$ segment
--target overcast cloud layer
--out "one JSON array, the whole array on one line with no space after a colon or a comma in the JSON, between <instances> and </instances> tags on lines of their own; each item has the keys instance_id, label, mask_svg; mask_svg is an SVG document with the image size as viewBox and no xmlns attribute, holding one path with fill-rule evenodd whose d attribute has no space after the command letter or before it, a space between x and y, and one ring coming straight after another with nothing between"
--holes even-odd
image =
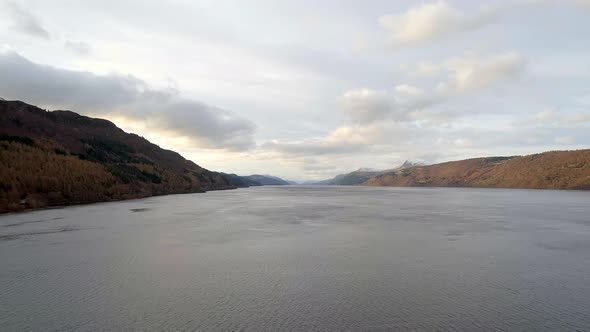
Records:
<instances>
[{"instance_id":1,"label":"overcast cloud layer","mask_svg":"<svg viewBox=\"0 0 590 332\"><path fill-rule=\"evenodd\" d=\"M146 82L129 75L110 74L106 75L98 75L88 72L66 70L36 64L11 51L0 52L0 78L0 90L6 98L24 100L30 103L53 109L57 108L75 110L103 117L112 117L145 124L147 131L165 131L172 135L192 138L194 144L209 148L246 149L254 144L252 136L255 127L252 123L229 112L200 102L179 97L177 91L171 89L161 90L151 89Z\"/></svg>"},{"instance_id":2,"label":"overcast cloud layer","mask_svg":"<svg viewBox=\"0 0 590 332\"><path fill-rule=\"evenodd\" d=\"M21 100L50 109L70 109L83 114L108 118L124 129L137 133L166 148L176 150L206 168L242 174L268 173L296 180L321 179L362 167L391 168L408 159L436 162L480 156L524 154L556 149L588 148L590 144L590 44L586 43L590 25L590 7L587 1L518 0L485 2L441 0L427 1L233 1L68 1L0 0L0 98Z\"/></svg>"}]
</instances>

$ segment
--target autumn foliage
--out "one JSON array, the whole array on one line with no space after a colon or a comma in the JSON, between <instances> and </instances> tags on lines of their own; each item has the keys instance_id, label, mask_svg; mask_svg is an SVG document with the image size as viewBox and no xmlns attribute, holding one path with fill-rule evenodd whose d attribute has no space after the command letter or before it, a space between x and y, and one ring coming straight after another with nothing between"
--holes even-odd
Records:
<instances>
[{"instance_id":1,"label":"autumn foliage","mask_svg":"<svg viewBox=\"0 0 590 332\"><path fill-rule=\"evenodd\" d=\"M208 190L235 188L239 184L222 173L211 172L185 159L177 153L162 149L139 136L126 133L108 121L81 116L73 112L65 111L49 112L18 101L0 101L0 212L14 211L46 206L116 200L174 193L202 192Z\"/></svg>"},{"instance_id":2,"label":"autumn foliage","mask_svg":"<svg viewBox=\"0 0 590 332\"><path fill-rule=\"evenodd\" d=\"M482 187L505 188L550 189L590 189L590 150L579 150L575 151L554 151L525 156L509 157L496 157L480 158L449 162L427 166L412 167L380 175L370 179L363 185L384 186L430 186L453 187Z\"/></svg>"}]
</instances>

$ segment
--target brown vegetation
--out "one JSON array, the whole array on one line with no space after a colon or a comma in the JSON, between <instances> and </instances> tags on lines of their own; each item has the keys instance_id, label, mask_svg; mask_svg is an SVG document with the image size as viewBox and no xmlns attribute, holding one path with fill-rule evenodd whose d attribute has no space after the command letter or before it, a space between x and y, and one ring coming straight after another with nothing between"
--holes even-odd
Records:
<instances>
[{"instance_id":1,"label":"brown vegetation","mask_svg":"<svg viewBox=\"0 0 590 332\"><path fill-rule=\"evenodd\" d=\"M380 186L429 186L452 187L482 187L505 188L552 189L590 189L590 150L579 150L575 151L555 151L525 156L511 157L498 157L480 158L449 162L427 166L413 167L377 176L366 181L363 185Z\"/></svg>"},{"instance_id":2,"label":"brown vegetation","mask_svg":"<svg viewBox=\"0 0 590 332\"><path fill-rule=\"evenodd\" d=\"M139 136L126 133L108 121L81 116L73 112L65 111L48 112L18 101L0 101L0 212L15 211L23 209L57 205L126 199L173 193L203 192L207 190L235 188L241 184L224 174L209 171L185 159L176 152L162 149Z\"/></svg>"}]
</instances>

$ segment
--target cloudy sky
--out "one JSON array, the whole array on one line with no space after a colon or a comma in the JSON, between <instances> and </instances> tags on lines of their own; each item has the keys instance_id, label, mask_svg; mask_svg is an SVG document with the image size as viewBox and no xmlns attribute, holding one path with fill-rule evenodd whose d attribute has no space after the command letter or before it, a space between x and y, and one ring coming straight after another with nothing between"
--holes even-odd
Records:
<instances>
[{"instance_id":1,"label":"cloudy sky","mask_svg":"<svg viewBox=\"0 0 590 332\"><path fill-rule=\"evenodd\" d=\"M176 150L205 168L241 174L264 173L295 180L323 179L362 167L389 169L408 159L431 163L479 156L524 154L560 149L590 148L590 0L545 0L484 1L452 0L417 1L300 0L296 1L252 0L157 1L153 0L0 0L0 98L21 100L50 109L70 109L80 113L109 119L125 130L139 134L165 148Z\"/></svg>"}]
</instances>

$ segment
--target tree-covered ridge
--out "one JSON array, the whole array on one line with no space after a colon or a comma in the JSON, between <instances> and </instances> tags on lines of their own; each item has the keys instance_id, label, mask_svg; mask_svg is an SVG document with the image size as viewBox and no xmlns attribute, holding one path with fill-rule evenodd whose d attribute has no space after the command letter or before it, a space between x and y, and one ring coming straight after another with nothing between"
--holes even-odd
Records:
<instances>
[{"instance_id":1,"label":"tree-covered ridge","mask_svg":"<svg viewBox=\"0 0 590 332\"><path fill-rule=\"evenodd\" d=\"M246 184L221 173L211 172L184 158L176 152L165 150L137 135L126 133L109 121L82 116L70 111L57 111L49 112L18 101L0 101L0 212L13 211L29 208L66 204L116 200L174 193L202 192L208 190L237 188Z\"/></svg>"}]
</instances>

